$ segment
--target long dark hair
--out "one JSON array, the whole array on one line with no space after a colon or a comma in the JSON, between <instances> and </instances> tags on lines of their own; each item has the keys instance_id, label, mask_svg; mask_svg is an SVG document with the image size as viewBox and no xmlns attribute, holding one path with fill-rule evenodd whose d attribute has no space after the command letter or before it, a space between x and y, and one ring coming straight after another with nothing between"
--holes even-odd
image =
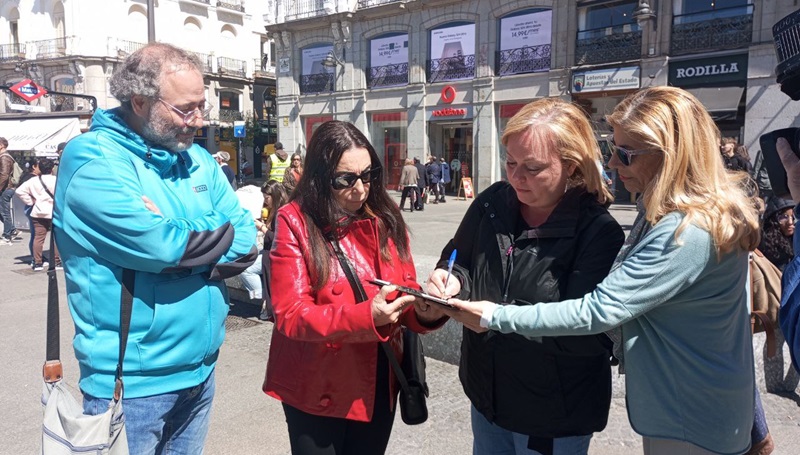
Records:
<instances>
[{"instance_id":1,"label":"long dark hair","mask_svg":"<svg viewBox=\"0 0 800 455\"><path fill-rule=\"evenodd\" d=\"M765 218L762 233L761 243L759 248L767 259L768 259L777 267L782 271L793 258L794 254L793 249L792 238L785 236L781 230L777 217L781 214L782 210L777 210L766 219Z\"/></svg>"},{"instance_id":2,"label":"long dark hair","mask_svg":"<svg viewBox=\"0 0 800 455\"><path fill-rule=\"evenodd\" d=\"M373 169L382 165L374 148L363 134L351 123L339 121L328 121L319 126L313 135L308 146L303 174L296 189L291 196L291 200L297 200L307 221L310 247L311 269L314 276L314 289L318 290L325 285L329 277L330 248L327 244L330 236L336 236L353 221L366 218L375 218L378 226L381 256L386 261L390 260L389 239L395 244L401 259L407 262L411 260L407 234L407 228L397 205L386 192L382 177L371 181L367 199L358 213L344 215L335 200L331 182L334 176L336 166L345 152L353 148L363 148L368 151Z\"/></svg>"},{"instance_id":3,"label":"long dark hair","mask_svg":"<svg viewBox=\"0 0 800 455\"><path fill-rule=\"evenodd\" d=\"M261 191L264 194L271 196L271 204L268 208L268 215L264 223L272 229L272 224L277 214L278 209L287 202L287 195L284 186L278 181L271 179L262 186Z\"/></svg>"}]
</instances>

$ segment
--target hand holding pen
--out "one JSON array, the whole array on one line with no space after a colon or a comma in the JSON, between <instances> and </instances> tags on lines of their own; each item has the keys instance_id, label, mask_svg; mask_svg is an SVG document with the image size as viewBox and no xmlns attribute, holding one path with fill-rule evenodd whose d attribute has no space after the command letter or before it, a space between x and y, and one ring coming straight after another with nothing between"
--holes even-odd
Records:
<instances>
[{"instance_id":1,"label":"hand holding pen","mask_svg":"<svg viewBox=\"0 0 800 455\"><path fill-rule=\"evenodd\" d=\"M440 297L449 298L458 294L461 289L461 282L457 279L451 279L452 272L455 262L457 254L457 250L453 250L448 261L448 269L435 269L430 276L428 281L427 288L427 293Z\"/></svg>"}]
</instances>

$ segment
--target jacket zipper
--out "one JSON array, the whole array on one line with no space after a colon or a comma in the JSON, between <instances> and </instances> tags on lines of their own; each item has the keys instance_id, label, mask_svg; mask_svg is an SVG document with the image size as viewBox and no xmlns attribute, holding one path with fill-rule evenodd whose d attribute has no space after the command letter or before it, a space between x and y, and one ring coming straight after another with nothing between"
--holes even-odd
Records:
<instances>
[{"instance_id":1,"label":"jacket zipper","mask_svg":"<svg viewBox=\"0 0 800 455\"><path fill-rule=\"evenodd\" d=\"M502 303L508 303L507 300L510 286L511 278L513 271L514 266L513 261L513 252L515 244L514 245L513 240L506 252L507 263L506 264L506 272Z\"/></svg>"}]
</instances>

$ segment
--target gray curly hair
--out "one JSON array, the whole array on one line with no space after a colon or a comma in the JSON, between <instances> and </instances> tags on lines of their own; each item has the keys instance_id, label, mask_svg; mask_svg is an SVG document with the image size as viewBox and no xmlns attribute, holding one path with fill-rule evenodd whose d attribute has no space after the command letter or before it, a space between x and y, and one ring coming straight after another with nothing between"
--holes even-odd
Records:
<instances>
[{"instance_id":1,"label":"gray curly hair","mask_svg":"<svg viewBox=\"0 0 800 455\"><path fill-rule=\"evenodd\" d=\"M203 68L201 61L195 54L169 44L161 43L152 43L138 50L125 59L116 69L110 80L110 93L121 102L124 108L130 109L131 98L135 95L141 95L150 98L159 98L161 79L163 75L189 67L195 69L202 74Z\"/></svg>"}]
</instances>

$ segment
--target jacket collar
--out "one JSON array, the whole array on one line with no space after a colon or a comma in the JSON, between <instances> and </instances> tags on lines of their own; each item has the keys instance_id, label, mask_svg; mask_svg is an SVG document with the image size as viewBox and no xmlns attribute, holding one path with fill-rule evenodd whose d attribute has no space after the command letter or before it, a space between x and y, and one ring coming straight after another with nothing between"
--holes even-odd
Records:
<instances>
[{"instance_id":1,"label":"jacket collar","mask_svg":"<svg viewBox=\"0 0 800 455\"><path fill-rule=\"evenodd\" d=\"M116 137L117 141L129 151L151 166L158 170L159 174L163 176L171 171L177 171L173 168L176 164L180 164L191 170L198 166L191 158L188 151L175 152L161 148L146 141L126 124L120 107L108 110L98 109L93 116L90 131L101 129L112 132ZM192 147L200 147L193 144Z\"/></svg>"},{"instance_id":2,"label":"jacket collar","mask_svg":"<svg viewBox=\"0 0 800 455\"><path fill-rule=\"evenodd\" d=\"M580 216L581 207L583 199L593 196L581 187L569 189L543 225L525 230L517 237L517 226L521 223L520 204L515 191L508 183L506 187L493 197L491 205L496 206L495 217L505 226L506 230L519 239L534 238L572 237L576 233ZM502 207L508 207L508 210L503 210Z\"/></svg>"}]
</instances>

